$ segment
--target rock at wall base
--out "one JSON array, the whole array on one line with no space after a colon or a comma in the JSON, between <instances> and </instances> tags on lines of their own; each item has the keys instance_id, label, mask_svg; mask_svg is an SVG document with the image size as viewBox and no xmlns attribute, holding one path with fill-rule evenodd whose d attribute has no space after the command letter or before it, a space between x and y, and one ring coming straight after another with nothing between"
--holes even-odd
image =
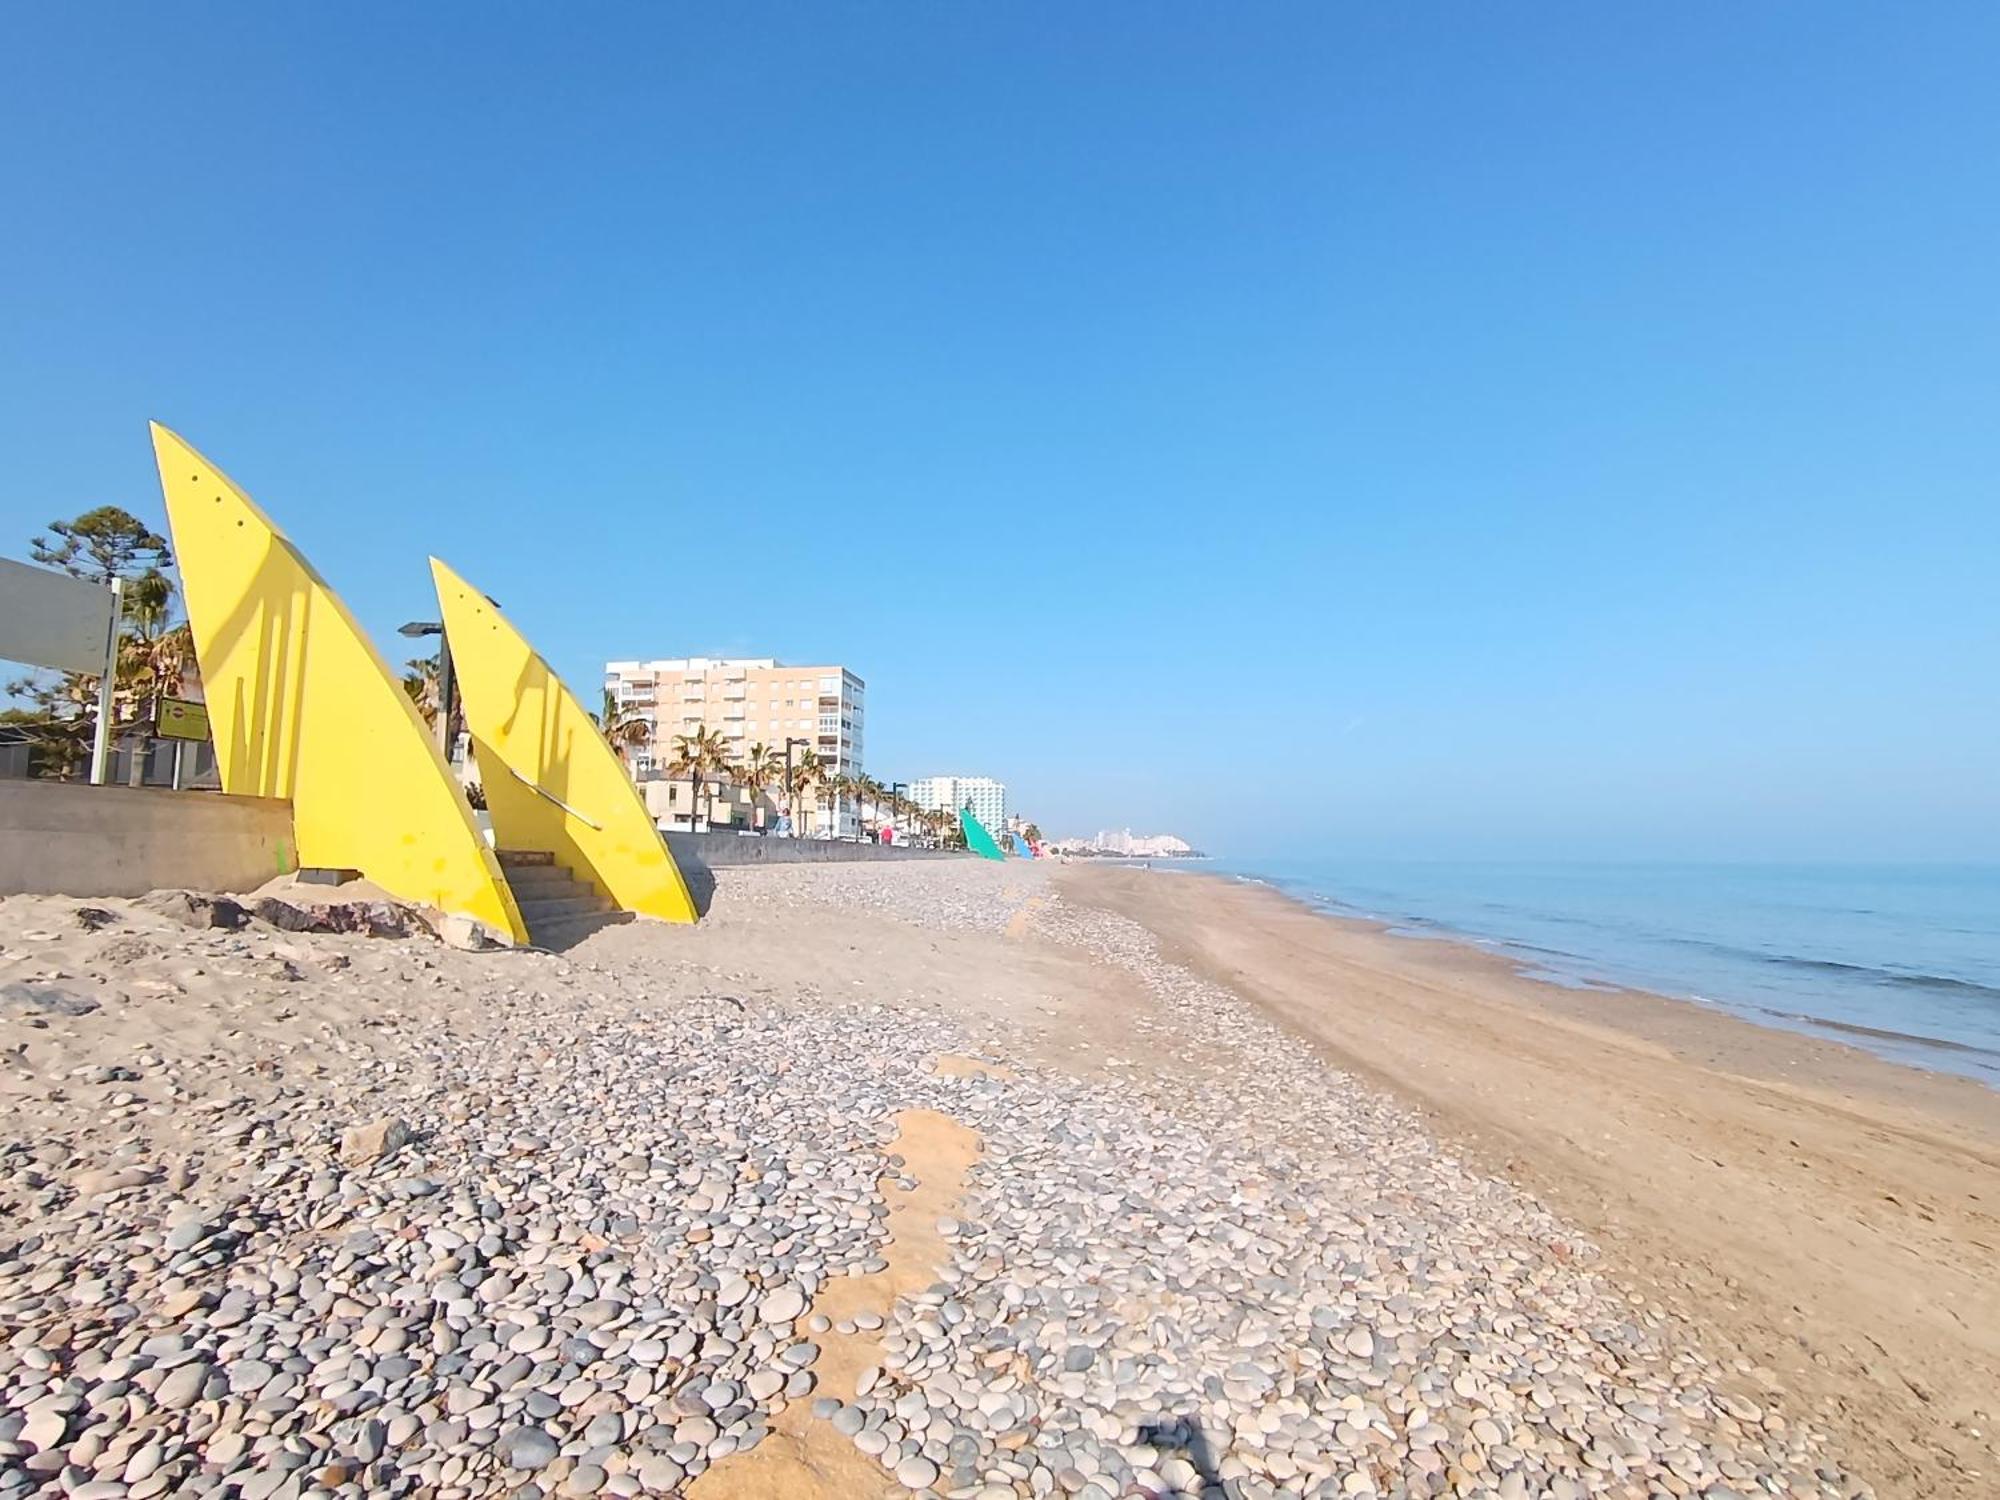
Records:
<instances>
[{"instance_id":1,"label":"rock at wall base","mask_svg":"<svg viewBox=\"0 0 2000 1500\"><path fill-rule=\"evenodd\" d=\"M228 897L187 890L168 889L150 892L134 901L136 906L190 928L235 930L245 926L251 914L239 903Z\"/></svg>"},{"instance_id":2,"label":"rock at wall base","mask_svg":"<svg viewBox=\"0 0 2000 1500\"><path fill-rule=\"evenodd\" d=\"M447 946L463 951L488 951L512 946L500 938L485 924L466 916L446 913L433 923L432 929L438 939Z\"/></svg>"},{"instance_id":3,"label":"rock at wall base","mask_svg":"<svg viewBox=\"0 0 2000 1500\"><path fill-rule=\"evenodd\" d=\"M417 908L389 901L365 901L303 906L273 897L262 897L255 902L251 911L258 918L284 931L314 933L356 933L379 938L404 938L429 931Z\"/></svg>"}]
</instances>

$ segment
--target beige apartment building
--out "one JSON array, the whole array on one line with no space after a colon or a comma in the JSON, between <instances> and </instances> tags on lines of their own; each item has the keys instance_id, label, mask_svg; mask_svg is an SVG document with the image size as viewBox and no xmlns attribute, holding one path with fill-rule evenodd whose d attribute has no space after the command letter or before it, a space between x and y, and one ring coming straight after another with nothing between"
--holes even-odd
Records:
<instances>
[{"instance_id":1,"label":"beige apartment building","mask_svg":"<svg viewBox=\"0 0 2000 1500\"><path fill-rule=\"evenodd\" d=\"M830 774L859 774L864 752L864 683L856 674L840 665L788 665L771 658L731 659L693 657L644 661L608 661L604 684L623 710L647 721L653 732L653 742L632 752L633 773L642 783L665 776L675 737L705 727L722 737L732 758L741 758L753 744L763 743L781 760L788 739L794 741L794 756L809 746ZM853 833L859 830L858 808L843 798L830 823L826 812L807 805L798 824L803 832Z\"/></svg>"},{"instance_id":2,"label":"beige apartment building","mask_svg":"<svg viewBox=\"0 0 2000 1500\"><path fill-rule=\"evenodd\" d=\"M754 796L746 787L705 779L699 800L687 779L655 777L642 780L639 785L647 809L658 827L676 831L692 829L714 832L768 831L774 828L782 793L774 788ZM698 810L696 818L690 818L690 808Z\"/></svg>"}]
</instances>

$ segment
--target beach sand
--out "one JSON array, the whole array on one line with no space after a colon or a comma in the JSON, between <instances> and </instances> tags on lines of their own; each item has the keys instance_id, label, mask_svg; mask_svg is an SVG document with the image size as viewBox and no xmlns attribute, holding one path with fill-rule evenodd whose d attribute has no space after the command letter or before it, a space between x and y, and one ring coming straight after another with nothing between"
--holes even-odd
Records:
<instances>
[{"instance_id":1,"label":"beach sand","mask_svg":"<svg viewBox=\"0 0 2000 1500\"><path fill-rule=\"evenodd\" d=\"M1267 890L1178 873L957 861L725 870L700 926L618 925L562 953L458 952L425 938L193 929L135 902L18 897L0 905L0 1494L228 1494L282 1462L302 1466L279 1495L451 1494L943 1495L1244 1496L1967 1496L1994 1492L1988 1404L2000 1382L1992 1201L2000 1109L1981 1089L1651 996L1578 994L1524 979L1486 953L1318 916Z\"/></svg>"},{"instance_id":2,"label":"beach sand","mask_svg":"<svg viewBox=\"0 0 2000 1500\"><path fill-rule=\"evenodd\" d=\"M1205 875L1072 865L1057 874L1062 894L1137 919L1161 940L1165 954L1244 996L1317 1047L1329 1061L1417 1106L1440 1137L1533 1192L1592 1235L1626 1284L1658 1298L1701 1330L1705 1345L1815 1413L1849 1461L1889 1492L1914 1496L1997 1492L1992 1426L2000 1414L2000 1095L1972 1081L1888 1064L1857 1049L1744 1022L1698 1004L1639 993L1579 991L1525 977L1512 962L1468 944L1391 934L1378 924L1320 914L1269 888Z\"/></svg>"}]
</instances>

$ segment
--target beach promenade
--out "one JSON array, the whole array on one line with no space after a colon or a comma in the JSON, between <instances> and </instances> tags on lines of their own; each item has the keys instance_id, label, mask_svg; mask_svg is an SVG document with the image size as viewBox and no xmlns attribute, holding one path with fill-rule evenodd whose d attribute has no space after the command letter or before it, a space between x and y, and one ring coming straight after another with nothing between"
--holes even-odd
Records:
<instances>
[{"instance_id":1,"label":"beach promenade","mask_svg":"<svg viewBox=\"0 0 2000 1500\"><path fill-rule=\"evenodd\" d=\"M1268 892L1174 873L957 861L724 869L699 927L613 926L563 953L461 952L427 940L191 926L135 903L17 896L0 911L0 1496L952 1496L1970 1496L1992 1492L1987 1401L1996 1385L1991 1096L1661 1001L1548 992L1463 949L1410 942L1309 914Z\"/></svg>"}]
</instances>

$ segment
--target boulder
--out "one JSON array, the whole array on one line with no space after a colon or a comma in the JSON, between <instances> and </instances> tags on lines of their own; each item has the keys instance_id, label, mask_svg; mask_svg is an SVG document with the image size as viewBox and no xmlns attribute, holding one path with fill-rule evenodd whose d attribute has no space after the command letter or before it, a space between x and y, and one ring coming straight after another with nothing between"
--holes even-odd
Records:
<instances>
[{"instance_id":1,"label":"boulder","mask_svg":"<svg viewBox=\"0 0 2000 1500\"><path fill-rule=\"evenodd\" d=\"M335 921L335 931L360 933L377 938L405 938L428 933L429 929L419 908L412 905L386 901L368 901L327 907L326 912Z\"/></svg>"},{"instance_id":2,"label":"boulder","mask_svg":"<svg viewBox=\"0 0 2000 1500\"><path fill-rule=\"evenodd\" d=\"M188 927L200 929L217 928L228 930L242 928L251 915L241 904L228 897L186 890L157 890L138 898L135 905Z\"/></svg>"},{"instance_id":3,"label":"boulder","mask_svg":"<svg viewBox=\"0 0 2000 1500\"><path fill-rule=\"evenodd\" d=\"M486 925L466 916L455 914L445 914L437 920L433 929L438 939L447 946L464 951L487 951L505 946Z\"/></svg>"},{"instance_id":4,"label":"boulder","mask_svg":"<svg viewBox=\"0 0 2000 1500\"><path fill-rule=\"evenodd\" d=\"M287 932L326 932L334 930L324 919L321 910L317 908L297 905L272 897L263 897L253 902L252 913L258 919Z\"/></svg>"},{"instance_id":5,"label":"boulder","mask_svg":"<svg viewBox=\"0 0 2000 1500\"><path fill-rule=\"evenodd\" d=\"M274 897L263 897L254 902L254 916L284 931L308 933L352 933L381 938L405 938L429 931L418 908L401 903L379 900L328 903L324 905L297 904Z\"/></svg>"}]
</instances>

